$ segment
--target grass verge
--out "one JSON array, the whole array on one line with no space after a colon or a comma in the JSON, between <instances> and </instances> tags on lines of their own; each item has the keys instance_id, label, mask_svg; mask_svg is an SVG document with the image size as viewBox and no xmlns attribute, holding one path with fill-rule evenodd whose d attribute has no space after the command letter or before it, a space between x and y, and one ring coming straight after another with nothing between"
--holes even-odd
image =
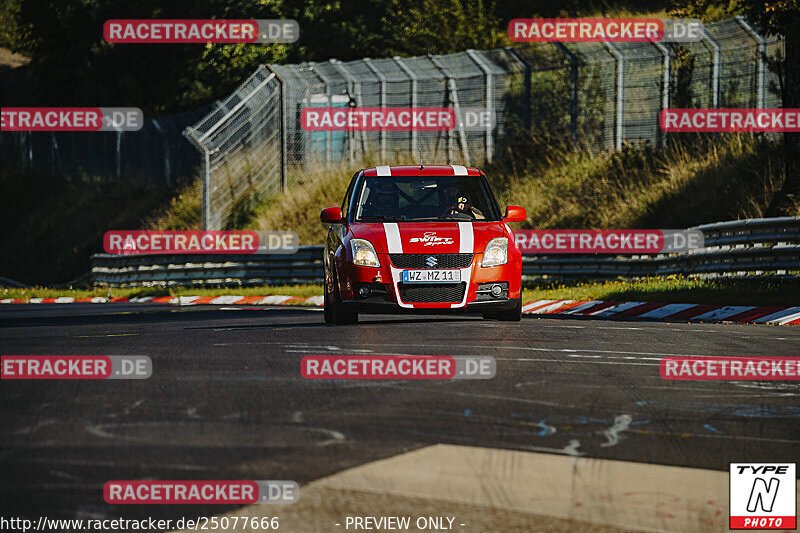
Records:
<instances>
[{"instance_id":1,"label":"grass verge","mask_svg":"<svg viewBox=\"0 0 800 533\"><path fill-rule=\"evenodd\" d=\"M721 305L786 306L800 305L800 282L787 280L753 279L706 279L678 277L649 278L634 280L617 280L590 282L569 282L546 280L526 283L523 300L527 302L544 299L627 301Z\"/></svg>"},{"instance_id":2,"label":"grass verge","mask_svg":"<svg viewBox=\"0 0 800 533\"><path fill-rule=\"evenodd\" d=\"M549 280L526 282L522 297L525 303L545 299L628 301L722 305L787 306L800 305L800 282L746 279L738 280L727 279L709 280L679 277L651 278L627 281L568 282ZM103 297L186 296L206 296L229 295L250 296L283 295L305 297L322 295L322 285L296 285L292 286L267 286L232 288L143 288L133 289L100 288L89 290L61 290L45 288L10 289L0 289L0 299L11 298L15 299L46 298L65 296L80 298L99 296Z\"/></svg>"},{"instance_id":3,"label":"grass verge","mask_svg":"<svg viewBox=\"0 0 800 533\"><path fill-rule=\"evenodd\" d=\"M64 290L41 287L0 289L0 299L20 299L28 301L32 298L46 298L63 297L86 298L95 297L120 298L174 296L204 296L237 295L241 296L280 295L306 297L322 295L322 285L295 285L293 286L271 286L232 288L153 287L149 288L100 288L81 290Z\"/></svg>"}]
</instances>

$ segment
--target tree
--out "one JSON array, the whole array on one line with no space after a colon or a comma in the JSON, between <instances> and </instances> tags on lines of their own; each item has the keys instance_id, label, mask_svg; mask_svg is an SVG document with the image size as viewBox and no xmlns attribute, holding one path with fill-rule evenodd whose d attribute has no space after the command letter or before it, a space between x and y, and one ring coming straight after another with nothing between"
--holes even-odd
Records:
<instances>
[{"instance_id":1,"label":"tree","mask_svg":"<svg viewBox=\"0 0 800 533\"><path fill-rule=\"evenodd\" d=\"M782 103L784 108L800 108L800 31L800 5L797 0L766 1L762 0L736 0L737 7L748 19L753 21L761 32L767 35L783 35L785 48ZM784 133L785 166L786 178L783 188L773 199L767 213L773 215L784 214L800 201L800 133Z\"/></svg>"},{"instance_id":2,"label":"tree","mask_svg":"<svg viewBox=\"0 0 800 533\"><path fill-rule=\"evenodd\" d=\"M751 22L762 35L779 36L783 39L785 48L782 87L782 104L784 108L800 108L800 26L800 3L796 0L731 0L727 2L715 0L673 0L671 14L682 17L698 17L707 22L736 15L742 15ZM786 178L782 189L773 198L767 210L768 215L775 216L789 212L800 202L800 133L783 133Z\"/></svg>"}]
</instances>

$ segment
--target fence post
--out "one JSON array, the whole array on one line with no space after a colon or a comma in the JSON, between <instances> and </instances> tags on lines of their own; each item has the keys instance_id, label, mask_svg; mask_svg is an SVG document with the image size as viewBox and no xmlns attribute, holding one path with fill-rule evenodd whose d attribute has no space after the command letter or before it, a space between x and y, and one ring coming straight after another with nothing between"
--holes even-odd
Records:
<instances>
[{"instance_id":1,"label":"fence post","mask_svg":"<svg viewBox=\"0 0 800 533\"><path fill-rule=\"evenodd\" d=\"M523 113L523 120L524 128L528 131L530 131L532 126L531 113L531 107L532 103L531 98L531 86L532 80L531 76L532 70L530 65L513 47L506 47L505 50L509 53L524 66L524 99L525 105Z\"/></svg>"},{"instance_id":2,"label":"fence post","mask_svg":"<svg viewBox=\"0 0 800 533\"><path fill-rule=\"evenodd\" d=\"M166 185L169 187L173 185L172 180L170 160L170 154L169 145L165 134L158 120L154 118L151 122L161 138L164 149L163 159L164 167L164 171L166 179Z\"/></svg>"},{"instance_id":3,"label":"fence post","mask_svg":"<svg viewBox=\"0 0 800 533\"><path fill-rule=\"evenodd\" d=\"M663 44L659 42L652 42L663 55L663 67L662 90L662 97L661 110L663 111L669 108L670 103L669 99L670 89L671 67L671 58L669 49ZM658 125L657 130L659 133L659 144L662 148L666 143L668 134L662 130Z\"/></svg>"},{"instance_id":4,"label":"fence post","mask_svg":"<svg viewBox=\"0 0 800 533\"><path fill-rule=\"evenodd\" d=\"M402 58L396 55L393 59L411 80L411 108L418 108L418 94L417 77L411 69L403 63ZM418 147L418 135L416 129L412 129L410 133L412 158L417 159L421 157Z\"/></svg>"},{"instance_id":5,"label":"fence post","mask_svg":"<svg viewBox=\"0 0 800 533\"><path fill-rule=\"evenodd\" d=\"M210 153L208 149L197 136L192 128L188 128L183 134L191 139L199 150L203 153L202 166L201 170L203 182L202 205L202 226L203 230L207 231L218 228L212 228L210 204Z\"/></svg>"},{"instance_id":6,"label":"fence post","mask_svg":"<svg viewBox=\"0 0 800 533\"><path fill-rule=\"evenodd\" d=\"M288 147L286 133L286 119L287 113L285 89L285 81L271 65L266 65L277 81L279 85L280 113L280 118L279 122L280 128L280 157L281 161L280 178L280 184L281 192L286 192L287 188L287 153Z\"/></svg>"},{"instance_id":7,"label":"fence post","mask_svg":"<svg viewBox=\"0 0 800 533\"><path fill-rule=\"evenodd\" d=\"M616 95L616 116L615 125L616 129L615 136L615 149L621 150L624 137L624 104L625 92L624 88L625 70L624 56L617 46L611 42L604 42L604 43L616 60L617 68Z\"/></svg>"},{"instance_id":8,"label":"fence post","mask_svg":"<svg viewBox=\"0 0 800 533\"><path fill-rule=\"evenodd\" d=\"M430 61L445 78L445 99L448 106L453 102L451 94L450 95L451 89L450 84L451 78L449 74L436 59L433 54L427 54L427 56ZM445 132L446 146L446 161L449 165L451 161L451 139L453 130L452 129ZM437 142L437 151L438 149L438 140Z\"/></svg>"},{"instance_id":9,"label":"fence post","mask_svg":"<svg viewBox=\"0 0 800 533\"><path fill-rule=\"evenodd\" d=\"M461 145L463 160L467 165L471 165L465 130L464 131L461 109L458 95L458 91L455 79L447 68L434 56L429 55L431 60L448 78L448 86L452 99L456 115L458 121L459 137Z\"/></svg>"},{"instance_id":10,"label":"fence post","mask_svg":"<svg viewBox=\"0 0 800 533\"><path fill-rule=\"evenodd\" d=\"M386 107L386 78L372 63L371 58L365 58L361 60L378 79L380 84L380 100L379 107ZM386 162L387 154L386 131L383 126L380 131L380 151L383 162Z\"/></svg>"},{"instance_id":11,"label":"fence post","mask_svg":"<svg viewBox=\"0 0 800 533\"><path fill-rule=\"evenodd\" d=\"M494 100L494 79L490 67L484 59L474 49L470 49L465 52L479 67L484 73L486 89L485 96L485 101L486 109L494 113L493 98ZM487 125L485 133L485 157L488 163L492 163L494 148L493 141L493 133L491 125ZM495 118L495 126L496 124L496 116Z\"/></svg>"},{"instance_id":12,"label":"fence post","mask_svg":"<svg viewBox=\"0 0 800 533\"><path fill-rule=\"evenodd\" d=\"M121 147L122 133L121 129L117 129L116 133L115 146L115 154L116 174L116 178L121 178Z\"/></svg>"},{"instance_id":13,"label":"fence post","mask_svg":"<svg viewBox=\"0 0 800 533\"><path fill-rule=\"evenodd\" d=\"M261 82L248 94L235 105L221 118L198 137L195 130L189 126L184 132L184 136L190 138L204 155L202 172L203 174L203 196L202 217L204 230L217 230L221 229L221 224L212 215L210 203L211 203L211 168L210 149L203 143L213 134L237 112L256 94L261 90L275 77L275 73L271 72L269 76ZM213 150L218 153L219 146Z\"/></svg>"},{"instance_id":14,"label":"fence post","mask_svg":"<svg viewBox=\"0 0 800 533\"><path fill-rule=\"evenodd\" d=\"M765 91L766 71L765 67L766 55L766 39L756 32L742 16L737 16L736 20L748 34L753 37L757 44L757 85L756 108L762 109L765 105Z\"/></svg>"},{"instance_id":15,"label":"fence post","mask_svg":"<svg viewBox=\"0 0 800 533\"><path fill-rule=\"evenodd\" d=\"M314 68L313 63L307 63L309 68L325 86L325 92L328 108L332 107L332 99L330 81L323 73ZM332 161L332 136L333 132L329 129L326 133L326 161L329 165Z\"/></svg>"},{"instance_id":16,"label":"fence post","mask_svg":"<svg viewBox=\"0 0 800 533\"><path fill-rule=\"evenodd\" d=\"M361 85L359 81L347 71L346 66L336 59L330 59L330 63L348 82L348 95L351 100L355 102L356 107L361 107ZM356 136L356 130L352 129L348 129L349 158L352 165L355 161ZM363 145L363 139L364 133L362 129L361 134ZM358 86L358 90L356 92L356 86Z\"/></svg>"},{"instance_id":17,"label":"fence post","mask_svg":"<svg viewBox=\"0 0 800 533\"><path fill-rule=\"evenodd\" d=\"M571 88L570 103L570 131L572 143L577 142L578 133L577 131L578 115L578 59L562 42L554 42L556 47L562 54L566 56L570 63L570 84Z\"/></svg>"},{"instance_id":18,"label":"fence post","mask_svg":"<svg viewBox=\"0 0 800 533\"><path fill-rule=\"evenodd\" d=\"M720 44L708 31L704 26L703 31L705 39L710 43L712 52L712 81L712 108L720 108Z\"/></svg>"}]
</instances>

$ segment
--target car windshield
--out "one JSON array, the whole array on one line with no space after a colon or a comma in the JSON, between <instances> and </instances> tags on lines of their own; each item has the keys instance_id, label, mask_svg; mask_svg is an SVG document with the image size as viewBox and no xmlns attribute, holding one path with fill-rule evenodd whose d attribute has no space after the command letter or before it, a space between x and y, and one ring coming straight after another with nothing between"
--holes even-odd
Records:
<instances>
[{"instance_id":1,"label":"car windshield","mask_svg":"<svg viewBox=\"0 0 800 533\"><path fill-rule=\"evenodd\" d=\"M362 182L355 207L355 220L360 222L381 221L493 221L500 220L500 209L483 176L446 176L436 177L400 176L398 177L367 177Z\"/></svg>"}]
</instances>

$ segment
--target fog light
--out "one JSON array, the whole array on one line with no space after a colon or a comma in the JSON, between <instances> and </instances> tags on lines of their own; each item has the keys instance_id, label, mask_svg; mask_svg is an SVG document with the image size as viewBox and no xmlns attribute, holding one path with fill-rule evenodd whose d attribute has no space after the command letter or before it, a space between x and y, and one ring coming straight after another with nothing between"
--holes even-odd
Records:
<instances>
[{"instance_id":1,"label":"fog light","mask_svg":"<svg viewBox=\"0 0 800 533\"><path fill-rule=\"evenodd\" d=\"M363 298L367 298L369 297L371 293L371 289L367 286L363 286L359 288L358 292L359 296Z\"/></svg>"},{"instance_id":2,"label":"fog light","mask_svg":"<svg viewBox=\"0 0 800 533\"><path fill-rule=\"evenodd\" d=\"M491 292L492 296L496 297L500 297L503 292L503 288L500 284L496 284L491 287Z\"/></svg>"}]
</instances>

